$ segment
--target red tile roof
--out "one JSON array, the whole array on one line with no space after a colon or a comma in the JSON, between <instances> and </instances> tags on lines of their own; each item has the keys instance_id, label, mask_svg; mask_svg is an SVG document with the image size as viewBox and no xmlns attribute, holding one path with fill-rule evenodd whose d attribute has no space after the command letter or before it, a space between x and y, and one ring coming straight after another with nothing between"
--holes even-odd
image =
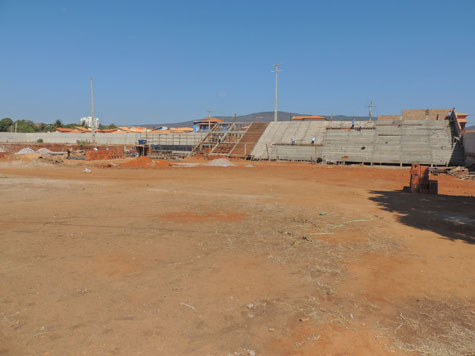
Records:
<instances>
[{"instance_id":1,"label":"red tile roof","mask_svg":"<svg viewBox=\"0 0 475 356\"><path fill-rule=\"evenodd\" d=\"M219 123L223 122L223 121L217 118L210 117L212 118L207 118L195 121L193 122L196 123L203 123L207 124L210 123Z\"/></svg>"},{"instance_id":2,"label":"red tile roof","mask_svg":"<svg viewBox=\"0 0 475 356\"><path fill-rule=\"evenodd\" d=\"M78 129L64 128L56 128L56 132L71 133L81 133L81 131L77 130Z\"/></svg>"},{"instance_id":3,"label":"red tile roof","mask_svg":"<svg viewBox=\"0 0 475 356\"><path fill-rule=\"evenodd\" d=\"M292 120L328 120L328 119L322 116L318 115L309 115L307 116L293 116Z\"/></svg>"}]
</instances>

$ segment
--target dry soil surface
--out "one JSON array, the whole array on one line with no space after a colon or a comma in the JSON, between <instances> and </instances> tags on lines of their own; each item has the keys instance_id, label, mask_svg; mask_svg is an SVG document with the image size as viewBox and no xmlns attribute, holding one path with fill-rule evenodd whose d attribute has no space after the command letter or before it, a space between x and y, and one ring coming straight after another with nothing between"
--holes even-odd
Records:
<instances>
[{"instance_id":1,"label":"dry soil surface","mask_svg":"<svg viewBox=\"0 0 475 356\"><path fill-rule=\"evenodd\" d=\"M170 167L147 169L91 167L92 173L83 173L84 167L6 161L0 164L0 356L9 355L288 355L475 355L475 183L441 175L439 196L409 194L401 191L409 179L408 168L331 167L302 164L253 163L254 167L246 167L247 162L234 167Z\"/></svg>"}]
</instances>

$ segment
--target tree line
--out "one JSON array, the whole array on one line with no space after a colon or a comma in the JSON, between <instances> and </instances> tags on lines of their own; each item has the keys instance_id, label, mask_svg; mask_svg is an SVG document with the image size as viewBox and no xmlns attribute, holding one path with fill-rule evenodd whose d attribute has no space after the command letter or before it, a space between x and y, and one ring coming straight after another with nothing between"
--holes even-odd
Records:
<instances>
[{"instance_id":1,"label":"tree line","mask_svg":"<svg viewBox=\"0 0 475 356\"><path fill-rule=\"evenodd\" d=\"M54 132L58 128L69 128L73 129L77 126L81 126L85 127L85 125L71 124L63 124L61 120L57 120L51 124L41 123L35 123L29 120L20 120L14 121L10 118L3 118L0 122L0 132L14 132L23 133L46 132ZM114 124L108 125L104 125L100 124L98 129L112 129L118 127Z\"/></svg>"}]
</instances>

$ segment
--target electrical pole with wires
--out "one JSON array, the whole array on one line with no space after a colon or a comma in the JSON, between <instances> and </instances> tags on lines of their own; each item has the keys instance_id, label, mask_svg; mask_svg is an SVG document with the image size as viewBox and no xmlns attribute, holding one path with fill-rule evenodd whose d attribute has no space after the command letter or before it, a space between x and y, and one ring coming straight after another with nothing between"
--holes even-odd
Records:
<instances>
[{"instance_id":1,"label":"electrical pole with wires","mask_svg":"<svg viewBox=\"0 0 475 356\"><path fill-rule=\"evenodd\" d=\"M94 103L93 84L93 79L91 76L90 80L91 96L91 116L92 114L91 121L91 127L92 139L94 143L95 141L95 128L94 109Z\"/></svg>"},{"instance_id":2,"label":"electrical pole with wires","mask_svg":"<svg viewBox=\"0 0 475 356\"><path fill-rule=\"evenodd\" d=\"M370 120L368 121L372 121L372 117L373 113L372 109L376 107L377 106L374 106L372 101L371 101L369 106L367 106L369 109L369 116Z\"/></svg>"},{"instance_id":3,"label":"electrical pole with wires","mask_svg":"<svg viewBox=\"0 0 475 356\"><path fill-rule=\"evenodd\" d=\"M278 113L277 109L278 107L278 73L282 71L282 70L279 69L279 66L283 64L274 64L275 70L271 72L275 72L276 73L275 90L275 104L274 119L275 123L277 121Z\"/></svg>"},{"instance_id":4,"label":"electrical pole with wires","mask_svg":"<svg viewBox=\"0 0 475 356\"><path fill-rule=\"evenodd\" d=\"M210 132L211 128L210 115L212 111L213 113L213 111L209 109L207 110L208 114L208 132Z\"/></svg>"}]
</instances>

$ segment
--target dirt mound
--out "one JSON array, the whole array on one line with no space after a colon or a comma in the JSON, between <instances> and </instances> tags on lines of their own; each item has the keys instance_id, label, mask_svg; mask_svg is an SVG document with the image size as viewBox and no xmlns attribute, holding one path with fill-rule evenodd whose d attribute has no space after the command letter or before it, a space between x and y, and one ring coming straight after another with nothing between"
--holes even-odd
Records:
<instances>
[{"instance_id":1,"label":"dirt mound","mask_svg":"<svg viewBox=\"0 0 475 356\"><path fill-rule=\"evenodd\" d=\"M33 154L37 153L34 150L28 147L26 147L15 153L17 155Z\"/></svg>"},{"instance_id":2,"label":"dirt mound","mask_svg":"<svg viewBox=\"0 0 475 356\"><path fill-rule=\"evenodd\" d=\"M41 148L37 150L36 153L47 155L51 154L54 152L46 148Z\"/></svg>"},{"instance_id":3,"label":"dirt mound","mask_svg":"<svg viewBox=\"0 0 475 356\"><path fill-rule=\"evenodd\" d=\"M211 166L224 167L228 167L237 166L231 162L227 159L221 158L217 159L215 159L206 164L206 166Z\"/></svg>"},{"instance_id":4,"label":"dirt mound","mask_svg":"<svg viewBox=\"0 0 475 356\"><path fill-rule=\"evenodd\" d=\"M150 158L146 156L142 156L128 162L121 164L121 167L138 168L145 168L164 167L168 167L170 166L169 162L162 160L153 160Z\"/></svg>"}]
</instances>

